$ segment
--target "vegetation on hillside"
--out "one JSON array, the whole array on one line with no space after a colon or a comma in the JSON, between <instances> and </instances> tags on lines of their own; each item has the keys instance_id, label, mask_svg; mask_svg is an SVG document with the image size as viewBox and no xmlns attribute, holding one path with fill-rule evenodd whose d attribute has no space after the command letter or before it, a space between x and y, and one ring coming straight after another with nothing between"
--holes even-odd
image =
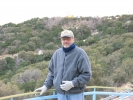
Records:
<instances>
[{"instance_id":1,"label":"vegetation on hillside","mask_svg":"<svg viewBox=\"0 0 133 100\"><path fill-rule=\"evenodd\" d=\"M55 50L61 47L60 38L60 32L64 29L71 29L74 33L76 39L75 44L84 49L87 53L91 61L92 67L92 78L88 85L119 86L127 82L133 83L133 78L132 80L133 72L133 67L132 69L133 63L133 15L123 15L121 16L114 16L98 18L86 17L74 18L60 17L48 18L46 17L41 19L39 18L35 18L31 19L19 24L8 23L4 25L0 26L0 55L11 54L11 57L0 58L0 96L15 94L19 93L32 91L36 88L42 86L48 72L48 68L49 61L51 57ZM39 49L43 51L43 54L38 54ZM17 53L17 56L12 56ZM8 91L12 88L12 91Z\"/></svg>"}]
</instances>

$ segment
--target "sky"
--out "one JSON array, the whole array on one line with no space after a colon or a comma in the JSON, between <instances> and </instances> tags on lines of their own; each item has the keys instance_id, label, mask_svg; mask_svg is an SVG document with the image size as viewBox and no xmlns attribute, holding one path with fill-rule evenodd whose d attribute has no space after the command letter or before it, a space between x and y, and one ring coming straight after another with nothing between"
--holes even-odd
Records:
<instances>
[{"instance_id":1,"label":"sky","mask_svg":"<svg viewBox=\"0 0 133 100\"><path fill-rule=\"evenodd\" d=\"M89 17L93 17L100 16L98 17L109 16L113 16L127 14L133 14L133 7L132 0L0 0L0 25L3 25L11 22L17 24L33 18L54 17L61 17L70 16L72 15L76 17L79 16Z\"/></svg>"}]
</instances>

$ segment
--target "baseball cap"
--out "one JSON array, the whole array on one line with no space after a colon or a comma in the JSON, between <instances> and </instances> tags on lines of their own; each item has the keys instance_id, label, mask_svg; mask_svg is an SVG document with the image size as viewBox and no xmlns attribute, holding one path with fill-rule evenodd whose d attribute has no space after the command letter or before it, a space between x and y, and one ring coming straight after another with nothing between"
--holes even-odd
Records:
<instances>
[{"instance_id":1,"label":"baseball cap","mask_svg":"<svg viewBox=\"0 0 133 100\"><path fill-rule=\"evenodd\" d=\"M65 30L61 32L61 38L64 37L68 37L73 38L74 36L73 32L70 30Z\"/></svg>"}]
</instances>

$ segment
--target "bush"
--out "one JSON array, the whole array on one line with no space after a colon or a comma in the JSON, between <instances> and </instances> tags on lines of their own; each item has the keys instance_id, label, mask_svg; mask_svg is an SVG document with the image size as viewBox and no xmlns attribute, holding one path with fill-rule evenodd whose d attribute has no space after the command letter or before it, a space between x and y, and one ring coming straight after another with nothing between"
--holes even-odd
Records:
<instances>
[{"instance_id":1,"label":"bush","mask_svg":"<svg viewBox=\"0 0 133 100\"><path fill-rule=\"evenodd\" d=\"M19 94L21 92L18 88L17 85L15 85L10 83L4 84L1 80L0 83L0 97L5 96L9 96L10 95Z\"/></svg>"}]
</instances>

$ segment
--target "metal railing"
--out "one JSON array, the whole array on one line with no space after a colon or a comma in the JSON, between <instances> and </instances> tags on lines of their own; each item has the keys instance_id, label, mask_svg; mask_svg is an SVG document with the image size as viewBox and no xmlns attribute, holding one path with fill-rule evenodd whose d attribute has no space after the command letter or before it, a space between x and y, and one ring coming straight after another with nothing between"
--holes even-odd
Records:
<instances>
[{"instance_id":1,"label":"metal railing","mask_svg":"<svg viewBox=\"0 0 133 100\"><path fill-rule=\"evenodd\" d=\"M97 86L88 86L87 89L93 89L93 91L85 92L84 91L84 96L92 96L92 100L97 100L97 97L98 95L103 96L111 96L109 95L120 97L120 100L124 100L124 97L131 96L133 96L133 93L130 92L133 90L133 88L125 88L111 87ZM33 98L23 99L24 100L45 100L57 98L57 95L54 89L51 89L47 92L51 92L52 90L53 94L52 95L42 96L34 96ZM21 97L31 95L39 94L39 92L28 92L30 93L25 93L13 95L10 96L0 97L0 100L13 100L18 97ZM120 90L118 91L128 90L128 92L113 92L101 91L97 91L97 89L111 89L115 91L116 91ZM103 100L111 100L109 99L105 98L107 99L100 99Z\"/></svg>"}]
</instances>

